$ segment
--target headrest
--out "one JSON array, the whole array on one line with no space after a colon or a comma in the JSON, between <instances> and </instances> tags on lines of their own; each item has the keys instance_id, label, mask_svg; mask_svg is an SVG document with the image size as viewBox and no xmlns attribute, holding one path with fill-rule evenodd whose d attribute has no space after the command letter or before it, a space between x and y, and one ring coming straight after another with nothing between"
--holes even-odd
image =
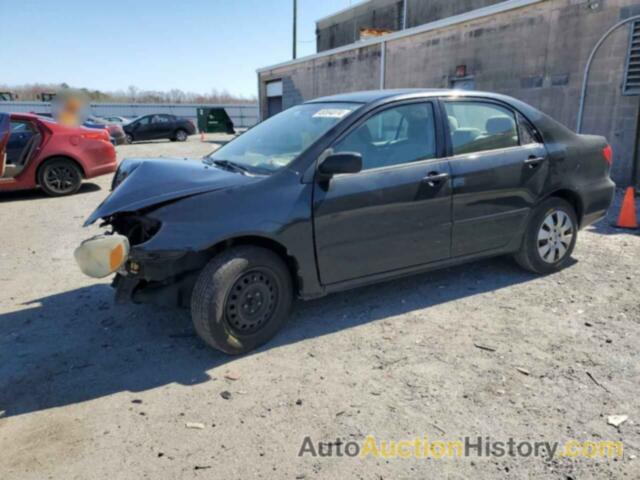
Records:
<instances>
[{"instance_id":1,"label":"headrest","mask_svg":"<svg viewBox=\"0 0 640 480\"><path fill-rule=\"evenodd\" d=\"M495 116L488 119L486 123L486 130L487 134L492 135L499 135L504 134L511 133L515 131L515 123L513 119L507 116Z\"/></svg>"},{"instance_id":2,"label":"headrest","mask_svg":"<svg viewBox=\"0 0 640 480\"><path fill-rule=\"evenodd\" d=\"M407 134L408 134L409 139L421 139L425 137L428 133L431 127L431 123L428 119L424 118L414 119L409 122Z\"/></svg>"},{"instance_id":3,"label":"headrest","mask_svg":"<svg viewBox=\"0 0 640 480\"><path fill-rule=\"evenodd\" d=\"M474 141L478 137L480 136L481 132L479 129L471 128L460 128L453 133L452 141L455 148Z\"/></svg>"},{"instance_id":4,"label":"headrest","mask_svg":"<svg viewBox=\"0 0 640 480\"><path fill-rule=\"evenodd\" d=\"M365 124L364 124L359 128L357 129L356 134L359 140L365 144L369 144L373 143L373 138L369 129L369 127Z\"/></svg>"},{"instance_id":5,"label":"headrest","mask_svg":"<svg viewBox=\"0 0 640 480\"><path fill-rule=\"evenodd\" d=\"M449 115L448 118L450 129L453 132L459 128L459 123L456 117Z\"/></svg>"}]
</instances>

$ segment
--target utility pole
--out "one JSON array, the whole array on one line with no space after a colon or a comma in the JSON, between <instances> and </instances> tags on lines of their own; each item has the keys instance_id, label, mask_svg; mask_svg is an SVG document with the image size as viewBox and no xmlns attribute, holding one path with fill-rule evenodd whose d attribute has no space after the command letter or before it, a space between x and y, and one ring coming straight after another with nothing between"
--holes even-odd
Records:
<instances>
[{"instance_id":1,"label":"utility pole","mask_svg":"<svg viewBox=\"0 0 640 480\"><path fill-rule=\"evenodd\" d=\"M403 30L407 28L407 16L408 0L403 0L403 11L402 28Z\"/></svg>"},{"instance_id":2,"label":"utility pole","mask_svg":"<svg viewBox=\"0 0 640 480\"><path fill-rule=\"evenodd\" d=\"M293 59L297 59L297 0L293 0Z\"/></svg>"}]
</instances>

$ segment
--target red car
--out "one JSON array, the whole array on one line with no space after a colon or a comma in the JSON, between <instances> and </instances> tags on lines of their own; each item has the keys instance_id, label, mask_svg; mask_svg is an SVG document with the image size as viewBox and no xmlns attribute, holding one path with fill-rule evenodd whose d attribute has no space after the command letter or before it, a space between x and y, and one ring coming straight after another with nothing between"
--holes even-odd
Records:
<instances>
[{"instance_id":1,"label":"red car","mask_svg":"<svg viewBox=\"0 0 640 480\"><path fill-rule=\"evenodd\" d=\"M0 114L0 191L31 189L39 187L52 196L68 195L77 192L83 180L114 172L117 166L115 149L110 141L109 132L104 129L90 129L82 127L68 127L48 119L31 114Z\"/></svg>"}]
</instances>

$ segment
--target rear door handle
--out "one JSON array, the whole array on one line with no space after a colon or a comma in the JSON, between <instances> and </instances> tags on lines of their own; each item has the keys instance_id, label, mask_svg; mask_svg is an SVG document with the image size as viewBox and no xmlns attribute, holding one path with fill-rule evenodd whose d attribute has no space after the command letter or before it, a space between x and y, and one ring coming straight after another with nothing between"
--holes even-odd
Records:
<instances>
[{"instance_id":1,"label":"rear door handle","mask_svg":"<svg viewBox=\"0 0 640 480\"><path fill-rule=\"evenodd\" d=\"M435 186L441 182L446 180L451 176L447 173L430 172L423 180L425 182L430 186Z\"/></svg>"},{"instance_id":2,"label":"rear door handle","mask_svg":"<svg viewBox=\"0 0 640 480\"><path fill-rule=\"evenodd\" d=\"M541 163L546 160L546 157L542 157L530 156L523 162L531 168L535 168L536 167Z\"/></svg>"}]
</instances>

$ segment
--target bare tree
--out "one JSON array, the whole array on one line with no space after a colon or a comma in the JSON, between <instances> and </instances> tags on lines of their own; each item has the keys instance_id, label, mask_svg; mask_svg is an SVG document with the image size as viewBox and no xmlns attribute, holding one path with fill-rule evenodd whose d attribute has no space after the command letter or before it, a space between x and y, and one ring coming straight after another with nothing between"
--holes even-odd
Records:
<instances>
[{"instance_id":1,"label":"bare tree","mask_svg":"<svg viewBox=\"0 0 640 480\"><path fill-rule=\"evenodd\" d=\"M235 95L225 90L211 89L210 93L206 94L194 92L185 92L177 88L166 91L143 90L134 85L129 86L126 90L109 91L91 90L84 88L74 88L65 83L61 84L47 84L37 83L14 86L0 85L0 90L18 94L20 100L29 101L36 101L40 99L39 95L44 92L59 93L65 92L70 93L77 92L93 102L103 102L126 103L136 102L141 103L188 103L203 104L230 103L243 104L256 103L256 98Z\"/></svg>"}]
</instances>

